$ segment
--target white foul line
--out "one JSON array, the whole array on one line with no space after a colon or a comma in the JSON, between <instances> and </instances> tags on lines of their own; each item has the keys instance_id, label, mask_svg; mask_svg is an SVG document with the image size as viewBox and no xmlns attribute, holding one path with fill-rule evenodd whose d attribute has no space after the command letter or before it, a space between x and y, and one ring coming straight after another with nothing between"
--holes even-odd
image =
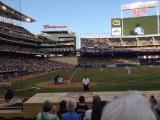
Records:
<instances>
[{"instance_id":1,"label":"white foul line","mask_svg":"<svg viewBox=\"0 0 160 120\"><path fill-rule=\"evenodd\" d=\"M71 80L75 74L77 70L76 68L76 70L68 81L69 84Z\"/></svg>"}]
</instances>

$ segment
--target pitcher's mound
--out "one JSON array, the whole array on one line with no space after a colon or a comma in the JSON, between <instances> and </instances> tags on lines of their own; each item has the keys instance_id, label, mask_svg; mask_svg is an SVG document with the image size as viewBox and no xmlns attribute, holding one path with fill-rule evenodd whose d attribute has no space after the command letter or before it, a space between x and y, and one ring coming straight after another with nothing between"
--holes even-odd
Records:
<instances>
[{"instance_id":1,"label":"pitcher's mound","mask_svg":"<svg viewBox=\"0 0 160 120\"><path fill-rule=\"evenodd\" d=\"M79 81L75 82L69 82L71 83L66 82L62 84L54 84L54 81L47 81L49 82L44 82L36 84L37 87L46 88L70 88L83 87L83 86L82 82L77 82ZM90 82L89 86L90 84L90 86L95 85L99 82Z\"/></svg>"},{"instance_id":2,"label":"pitcher's mound","mask_svg":"<svg viewBox=\"0 0 160 120\"><path fill-rule=\"evenodd\" d=\"M126 76L124 77L128 76L127 77L135 76L139 76L136 74L120 74L116 76Z\"/></svg>"}]
</instances>

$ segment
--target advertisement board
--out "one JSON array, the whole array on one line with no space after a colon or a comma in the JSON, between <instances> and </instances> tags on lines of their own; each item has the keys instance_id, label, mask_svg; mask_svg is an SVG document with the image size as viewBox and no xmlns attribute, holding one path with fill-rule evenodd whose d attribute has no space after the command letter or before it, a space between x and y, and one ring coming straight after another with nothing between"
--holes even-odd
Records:
<instances>
[{"instance_id":1,"label":"advertisement board","mask_svg":"<svg viewBox=\"0 0 160 120\"><path fill-rule=\"evenodd\" d=\"M113 28L112 29L112 36L121 36L121 27L115 27Z\"/></svg>"},{"instance_id":2,"label":"advertisement board","mask_svg":"<svg viewBox=\"0 0 160 120\"><path fill-rule=\"evenodd\" d=\"M122 34L122 19L120 18L112 18L111 21L111 35L114 36L121 36Z\"/></svg>"}]
</instances>

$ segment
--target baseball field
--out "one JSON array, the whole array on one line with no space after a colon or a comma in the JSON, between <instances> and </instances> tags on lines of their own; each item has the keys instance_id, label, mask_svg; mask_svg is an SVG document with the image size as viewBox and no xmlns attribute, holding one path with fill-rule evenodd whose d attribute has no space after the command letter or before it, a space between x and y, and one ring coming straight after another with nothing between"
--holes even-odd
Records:
<instances>
[{"instance_id":1,"label":"baseball field","mask_svg":"<svg viewBox=\"0 0 160 120\"><path fill-rule=\"evenodd\" d=\"M137 90L145 90L149 91L156 90L160 90L160 68L158 67L146 66L144 67L132 67L132 72L129 76L125 67L108 68L104 68L103 72L100 71L100 68L87 68L86 70L83 68L79 68L71 70L70 69L67 73L66 70L62 70L54 71L50 73L47 72L42 74L40 73L36 75L32 75L19 77L19 78L18 82L15 82L14 78L5 81L10 81L12 84L12 88L14 91L14 95L17 96L21 96L30 97L37 93L43 93L64 92L83 92L83 89L82 80L85 74L90 80L90 91L92 92L105 91L116 91ZM54 77L58 74L62 75L64 79L64 83L62 84L55 85L54 82ZM1 85L0 89L0 93L3 94L6 92L6 87Z\"/></svg>"}]
</instances>

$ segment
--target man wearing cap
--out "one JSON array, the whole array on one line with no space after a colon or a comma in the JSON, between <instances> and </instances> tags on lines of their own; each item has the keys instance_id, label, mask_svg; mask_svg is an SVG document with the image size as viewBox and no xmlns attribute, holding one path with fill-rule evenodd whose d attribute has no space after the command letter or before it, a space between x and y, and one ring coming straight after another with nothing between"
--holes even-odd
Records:
<instances>
[{"instance_id":1,"label":"man wearing cap","mask_svg":"<svg viewBox=\"0 0 160 120\"><path fill-rule=\"evenodd\" d=\"M12 92L11 85L9 84L7 84L6 89L7 87L7 91L5 95L5 101L8 102L13 98L13 90Z\"/></svg>"}]
</instances>

